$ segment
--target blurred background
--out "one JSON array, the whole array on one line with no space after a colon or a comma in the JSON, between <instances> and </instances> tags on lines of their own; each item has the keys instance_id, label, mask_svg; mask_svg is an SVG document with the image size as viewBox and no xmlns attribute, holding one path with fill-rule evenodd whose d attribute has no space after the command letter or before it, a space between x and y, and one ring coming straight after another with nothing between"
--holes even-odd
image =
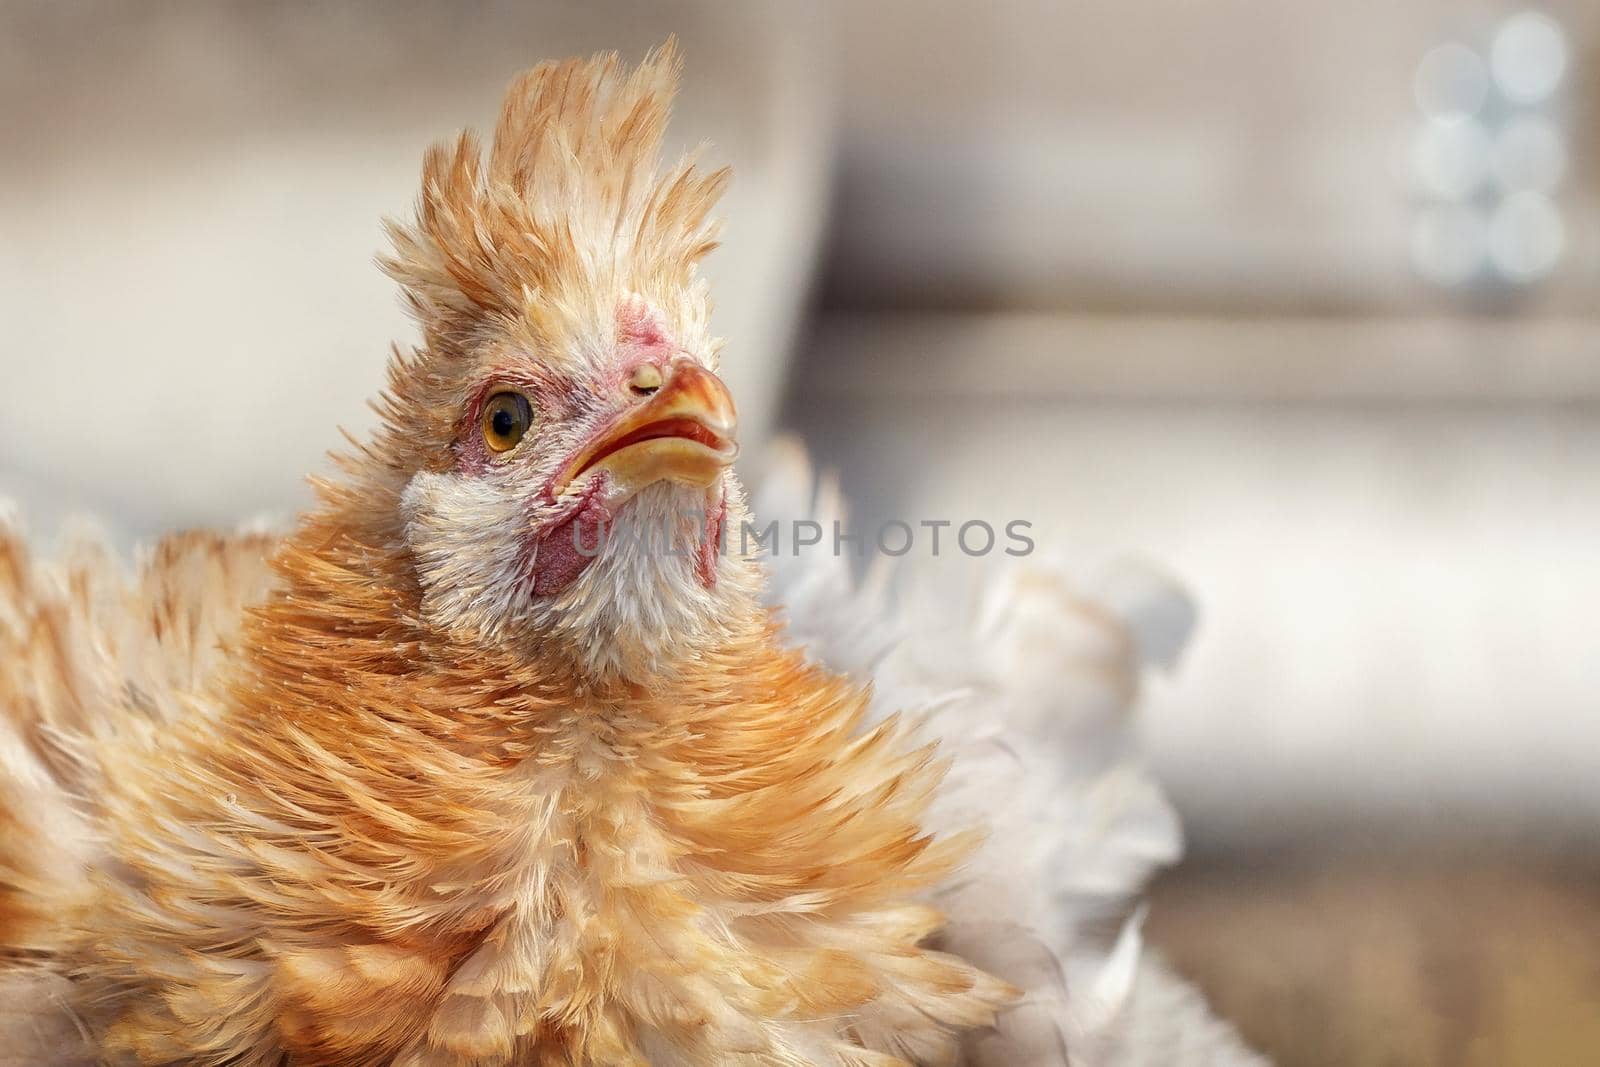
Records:
<instances>
[{"instance_id":1,"label":"blurred background","mask_svg":"<svg viewBox=\"0 0 1600 1067\"><path fill-rule=\"evenodd\" d=\"M735 166L725 244L708 265L748 438L793 430L840 479L863 528L892 516L1030 519L1040 551L1077 560L1134 554L1181 575L1202 605L1202 628L1179 672L1147 694L1146 739L1191 833L1191 859L1156 886L1150 937L1254 1043L1283 1064L1600 1064L1600 391L1600 112L1600 5L1554 0L1535 8L1492 0L1066 0L1055 2L421 4L0 3L0 484L39 533L89 511L128 544L168 527L292 513L342 425L359 432L391 340L413 337L390 284L372 265L381 217L408 211L424 146L465 124L488 126L510 75L538 59L611 47L635 56L674 31L689 67L673 138Z\"/></svg>"}]
</instances>

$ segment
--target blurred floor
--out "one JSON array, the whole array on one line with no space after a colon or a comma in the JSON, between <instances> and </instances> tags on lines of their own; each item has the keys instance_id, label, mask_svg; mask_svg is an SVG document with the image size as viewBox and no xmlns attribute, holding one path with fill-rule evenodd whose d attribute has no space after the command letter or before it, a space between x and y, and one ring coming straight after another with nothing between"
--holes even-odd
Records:
<instances>
[{"instance_id":1,"label":"blurred floor","mask_svg":"<svg viewBox=\"0 0 1600 1067\"><path fill-rule=\"evenodd\" d=\"M1179 973L1196 981L1222 1016L1232 1020L1246 1039L1281 1067L1591 1067L1600 1062L1600 863L1593 857L1492 858L1432 847L1344 847L1326 844L1264 854L1220 853L1192 859L1158 880L1146 932Z\"/></svg>"}]
</instances>

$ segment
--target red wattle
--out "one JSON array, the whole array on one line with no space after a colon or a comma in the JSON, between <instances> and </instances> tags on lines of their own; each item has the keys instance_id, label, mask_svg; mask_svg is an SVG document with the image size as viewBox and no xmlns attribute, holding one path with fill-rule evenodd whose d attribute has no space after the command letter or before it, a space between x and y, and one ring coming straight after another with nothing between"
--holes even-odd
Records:
<instances>
[{"instance_id":1,"label":"red wattle","mask_svg":"<svg viewBox=\"0 0 1600 1067\"><path fill-rule=\"evenodd\" d=\"M709 589L716 584L717 564L726 515L726 494L725 489L715 506L707 509L705 525L694 562L697 575L703 586Z\"/></svg>"},{"instance_id":2,"label":"red wattle","mask_svg":"<svg viewBox=\"0 0 1600 1067\"><path fill-rule=\"evenodd\" d=\"M608 531L610 516L602 506L592 500L571 517L558 524L539 539L535 550L533 568L534 580L533 591L536 596L554 595L568 587L597 556Z\"/></svg>"}]
</instances>

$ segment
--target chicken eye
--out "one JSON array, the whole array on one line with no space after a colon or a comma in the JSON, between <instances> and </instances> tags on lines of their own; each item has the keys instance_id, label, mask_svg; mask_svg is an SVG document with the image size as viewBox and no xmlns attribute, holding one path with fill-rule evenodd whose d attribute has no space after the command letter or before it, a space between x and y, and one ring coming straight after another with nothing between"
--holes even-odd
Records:
<instances>
[{"instance_id":1,"label":"chicken eye","mask_svg":"<svg viewBox=\"0 0 1600 1067\"><path fill-rule=\"evenodd\" d=\"M532 411L528 401L521 393L503 392L491 397L484 406L481 417L481 428L484 440L489 449L495 452L505 452L515 447L530 427L532 422Z\"/></svg>"}]
</instances>

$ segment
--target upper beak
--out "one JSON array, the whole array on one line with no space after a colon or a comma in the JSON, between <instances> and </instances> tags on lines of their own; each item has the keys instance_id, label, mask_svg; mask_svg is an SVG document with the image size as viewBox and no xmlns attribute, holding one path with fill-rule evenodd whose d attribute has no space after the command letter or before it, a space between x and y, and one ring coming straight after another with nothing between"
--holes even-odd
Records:
<instances>
[{"instance_id":1,"label":"upper beak","mask_svg":"<svg viewBox=\"0 0 1600 1067\"><path fill-rule=\"evenodd\" d=\"M597 469L609 472L617 489L629 494L663 479L699 488L710 487L737 456L736 415L732 398L722 380L693 360L682 356L669 364L659 388L601 429L568 463L551 488L557 497L588 471Z\"/></svg>"}]
</instances>

